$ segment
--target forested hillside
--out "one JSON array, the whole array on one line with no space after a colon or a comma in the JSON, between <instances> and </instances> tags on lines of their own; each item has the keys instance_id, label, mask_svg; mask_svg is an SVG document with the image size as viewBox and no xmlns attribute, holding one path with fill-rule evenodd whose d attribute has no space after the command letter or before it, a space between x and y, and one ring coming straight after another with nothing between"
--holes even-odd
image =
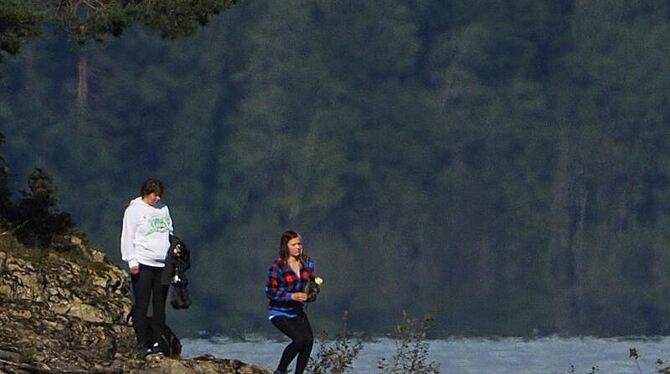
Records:
<instances>
[{"instance_id":1,"label":"forested hillside","mask_svg":"<svg viewBox=\"0 0 670 374\"><path fill-rule=\"evenodd\" d=\"M48 172L56 182L59 202L94 244L119 262L118 247L122 212L146 176L163 178L177 233L195 250L191 276L195 302L191 310L178 314L180 331L247 332L267 329L263 284L282 231L291 227L304 234L306 247L326 281L318 302L309 308L316 329L338 327L342 310L350 310L350 327L376 333L387 331L404 309L418 314L434 312L437 335L532 334L666 334L670 332L670 94L670 5L667 1L519 0L498 1L424 0L286 0L246 0L213 19L192 37L171 41L139 27L107 43L74 48L63 36L49 36L23 47L15 58L5 58L0 68L0 129L7 141L1 148L17 190L36 166Z\"/></svg>"}]
</instances>

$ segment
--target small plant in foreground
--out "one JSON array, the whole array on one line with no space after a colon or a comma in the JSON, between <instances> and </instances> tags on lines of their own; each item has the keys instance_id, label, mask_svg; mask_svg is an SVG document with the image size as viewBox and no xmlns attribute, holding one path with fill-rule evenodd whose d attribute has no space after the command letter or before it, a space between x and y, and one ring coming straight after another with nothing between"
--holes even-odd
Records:
<instances>
[{"instance_id":1,"label":"small plant in foreground","mask_svg":"<svg viewBox=\"0 0 670 374\"><path fill-rule=\"evenodd\" d=\"M395 326L393 335L396 341L397 350L395 354L390 362L383 357L378 360L378 367L382 373L397 374L434 374L439 373L439 365L432 361L428 362L429 343L425 340L432 321L432 317L429 313L421 320L413 318L405 311L403 311L403 321Z\"/></svg>"},{"instance_id":2,"label":"small plant in foreground","mask_svg":"<svg viewBox=\"0 0 670 374\"><path fill-rule=\"evenodd\" d=\"M350 371L352 364L362 347L362 342L358 337L354 337L347 329L348 312L344 311L342 319L344 324L341 331L333 341L329 341L327 334L324 332L319 340L318 350L315 358L311 358L308 367L308 372L316 374L321 374L332 373L337 374L346 373Z\"/></svg>"},{"instance_id":3,"label":"small plant in foreground","mask_svg":"<svg viewBox=\"0 0 670 374\"><path fill-rule=\"evenodd\" d=\"M665 363L662 359L657 359L656 363L656 367L657 373L666 374L670 374L670 366Z\"/></svg>"},{"instance_id":4,"label":"small plant in foreground","mask_svg":"<svg viewBox=\"0 0 670 374\"><path fill-rule=\"evenodd\" d=\"M636 348L633 348L629 349L629 358L634 359L637 366L639 372L642 373L638 360L639 356L637 351Z\"/></svg>"}]
</instances>

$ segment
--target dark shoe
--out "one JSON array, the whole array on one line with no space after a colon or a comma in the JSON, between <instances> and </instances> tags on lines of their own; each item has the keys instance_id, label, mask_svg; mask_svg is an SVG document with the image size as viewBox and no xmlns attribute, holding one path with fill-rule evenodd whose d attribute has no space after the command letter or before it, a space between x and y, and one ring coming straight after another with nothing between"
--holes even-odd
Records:
<instances>
[{"instance_id":1,"label":"dark shoe","mask_svg":"<svg viewBox=\"0 0 670 374\"><path fill-rule=\"evenodd\" d=\"M276 370L272 373L275 374L288 374L288 371L284 371Z\"/></svg>"},{"instance_id":2,"label":"dark shoe","mask_svg":"<svg viewBox=\"0 0 670 374\"><path fill-rule=\"evenodd\" d=\"M140 356L144 356L149 348L146 345L138 344L135 352Z\"/></svg>"},{"instance_id":3,"label":"dark shoe","mask_svg":"<svg viewBox=\"0 0 670 374\"><path fill-rule=\"evenodd\" d=\"M150 355L164 355L162 351L160 351L160 348L158 343L154 343L152 347L146 349L146 351L145 356Z\"/></svg>"}]
</instances>

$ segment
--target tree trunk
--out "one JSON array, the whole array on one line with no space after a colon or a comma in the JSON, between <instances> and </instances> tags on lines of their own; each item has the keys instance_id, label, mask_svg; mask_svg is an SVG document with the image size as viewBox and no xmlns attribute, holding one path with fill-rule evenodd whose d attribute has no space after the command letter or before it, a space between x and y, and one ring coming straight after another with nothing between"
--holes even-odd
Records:
<instances>
[{"instance_id":1,"label":"tree trunk","mask_svg":"<svg viewBox=\"0 0 670 374\"><path fill-rule=\"evenodd\" d=\"M86 108L88 95L88 64L86 56L80 56L78 60L77 69L77 102L80 108Z\"/></svg>"}]
</instances>

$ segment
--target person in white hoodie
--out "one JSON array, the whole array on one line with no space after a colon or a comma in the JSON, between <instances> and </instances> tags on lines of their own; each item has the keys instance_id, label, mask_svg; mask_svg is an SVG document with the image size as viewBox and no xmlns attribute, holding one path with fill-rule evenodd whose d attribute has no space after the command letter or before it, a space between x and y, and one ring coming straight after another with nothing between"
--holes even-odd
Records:
<instances>
[{"instance_id":1,"label":"person in white hoodie","mask_svg":"<svg viewBox=\"0 0 670 374\"><path fill-rule=\"evenodd\" d=\"M170 236L173 232L173 226L168 207L160 200L164 190L162 182L156 179L150 178L143 183L141 189L141 196L131 200L124 213L120 244L122 258L129 266L135 300L132 311L133 324L138 344L138 349L145 354L158 353L158 344L165 322L165 302L169 286L161 285L161 278L170 244ZM147 315L150 299L152 300L151 340L147 341L148 337L149 319Z\"/></svg>"}]
</instances>

